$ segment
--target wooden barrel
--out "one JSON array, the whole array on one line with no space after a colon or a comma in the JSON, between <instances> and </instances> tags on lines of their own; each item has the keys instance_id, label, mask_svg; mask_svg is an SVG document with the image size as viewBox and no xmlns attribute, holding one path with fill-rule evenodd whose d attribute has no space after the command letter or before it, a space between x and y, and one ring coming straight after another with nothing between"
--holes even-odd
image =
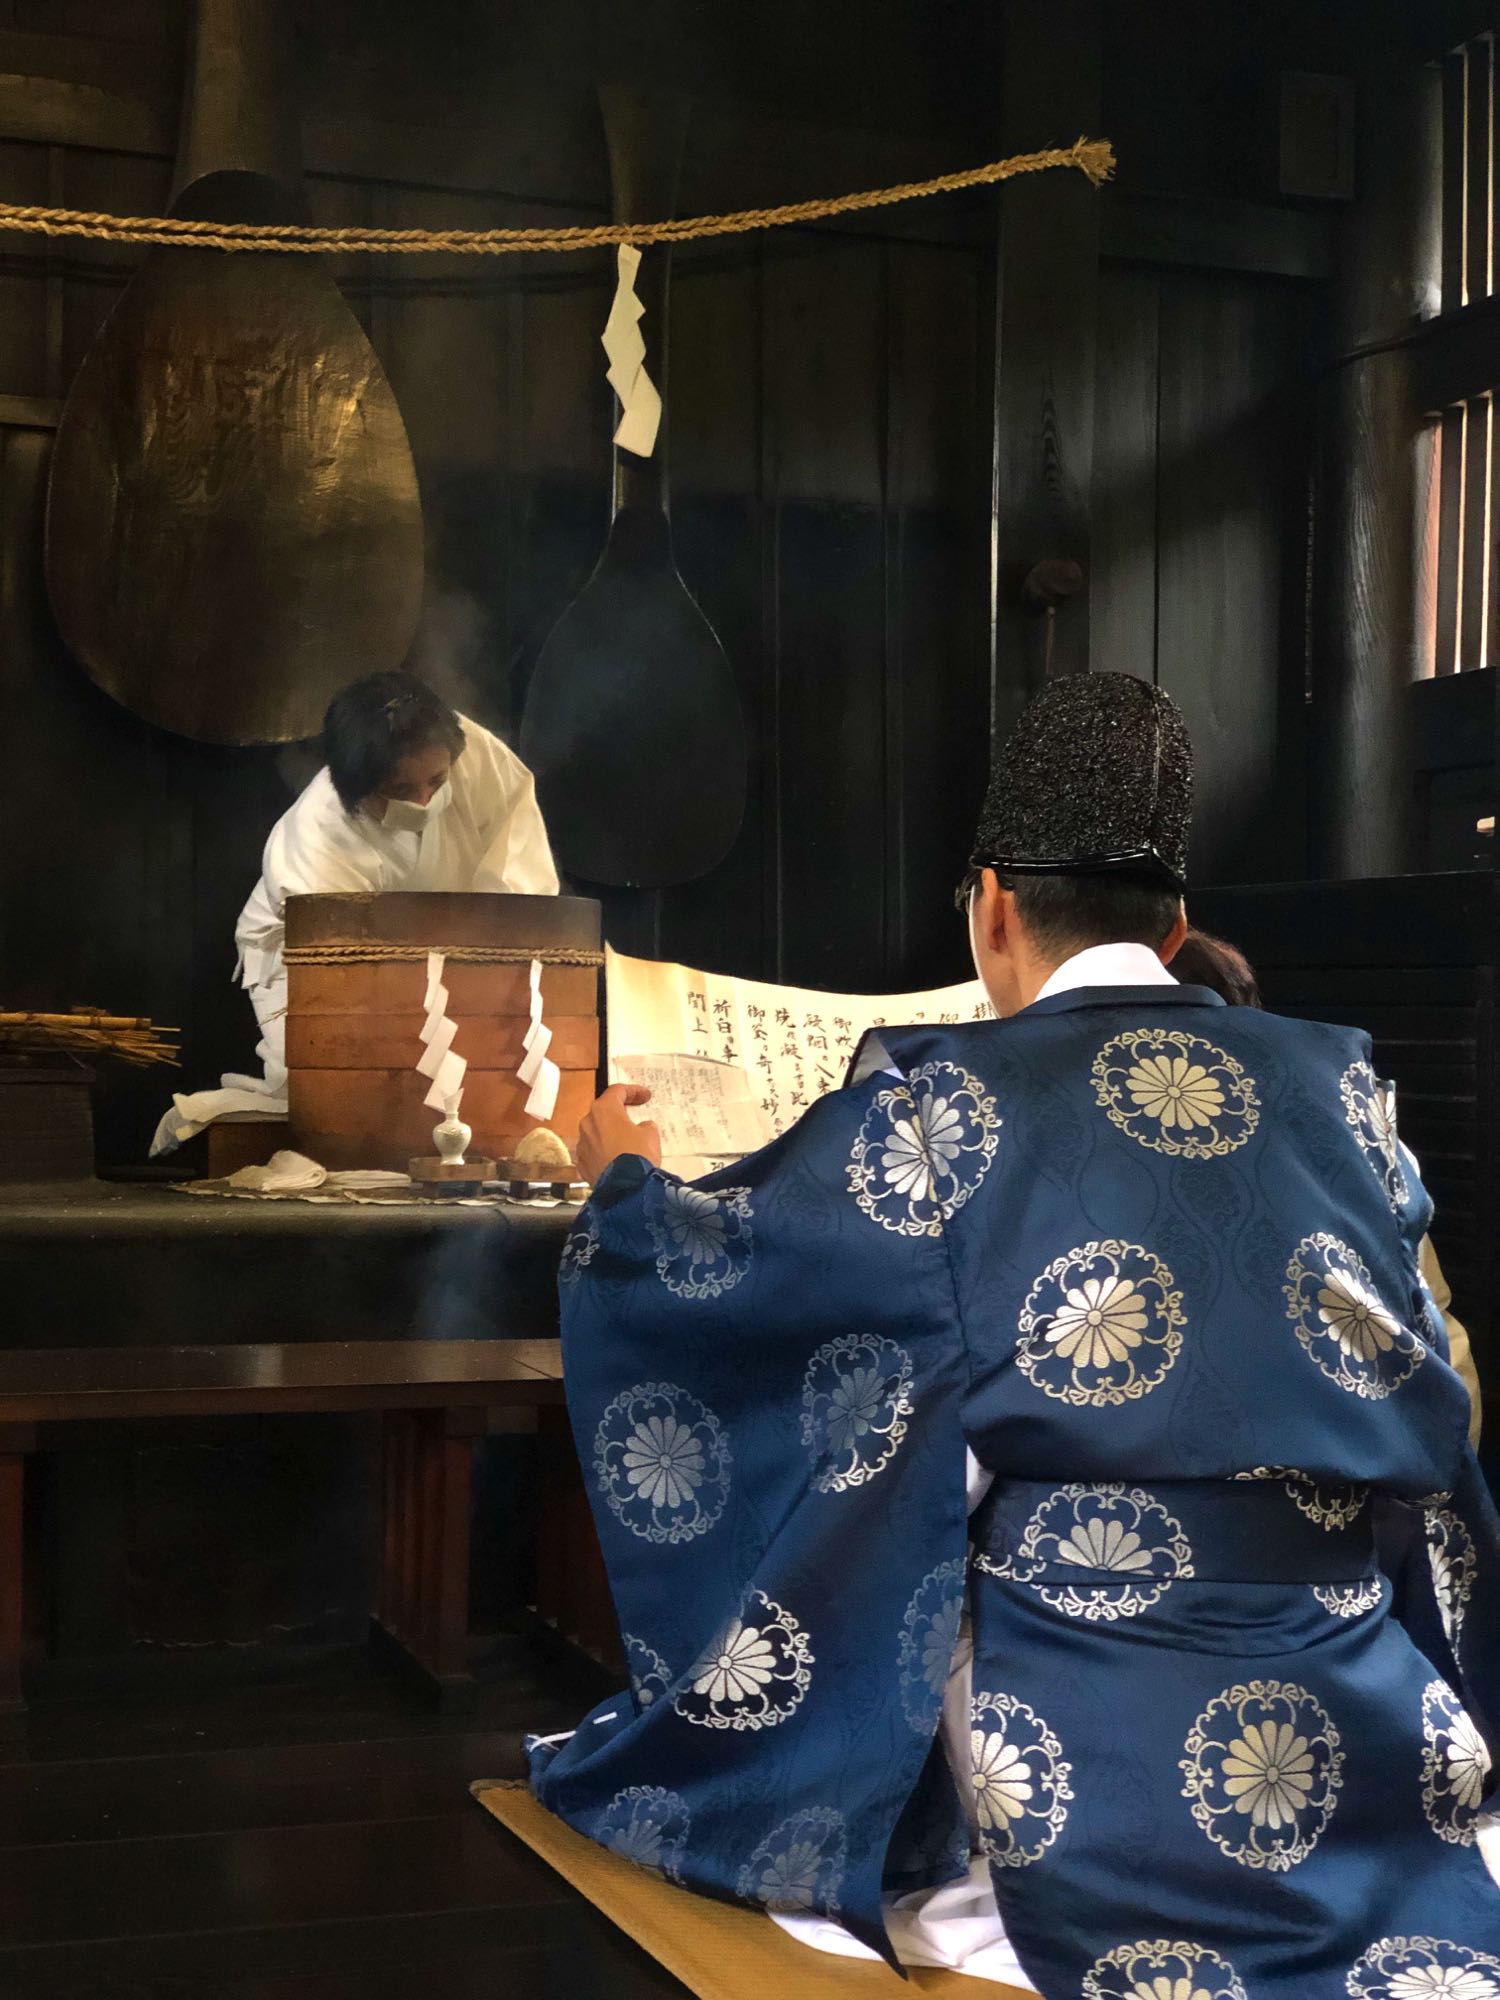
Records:
<instances>
[{"instance_id":1,"label":"wooden barrel","mask_svg":"<svg viewBox=\"0 0 1500 2000\"><path fill-rule=\"evenodd\" d=\"M530 970L533 957L542 960L543 1019L553 1032L548 1054L562 1071L556 1110L547 1123L570 1148L595 1093L599 1054L600 905L588 899L494 894L396 892L291 896L286 907L287 1016L286 1025L290 1143L328 1168L369 1167L404 1170L412 1157L431 1154L438 1114L424 1104L430 1081L418 1071L429 951L443 952L455 1051L467 1060L461 1114L474 1130L473 1154L505 1159L536 1122L525 1114L528 1090L516 1077L530 1020Z\"/></svg>"}]
</instances>

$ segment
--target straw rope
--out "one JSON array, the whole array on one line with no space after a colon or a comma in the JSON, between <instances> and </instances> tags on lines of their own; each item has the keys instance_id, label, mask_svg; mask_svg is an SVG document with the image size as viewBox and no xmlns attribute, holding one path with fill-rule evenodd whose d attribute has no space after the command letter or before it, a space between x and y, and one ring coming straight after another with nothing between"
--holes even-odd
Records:
<instances>
[{"instance_id":1,"label":"straw rope","mask_svg":"<svg viewBox=\"0 0 1500 2000\"><path fill-rule=\"evenodd\" d=\"M604 963L602 951L579 948L555 947L421 945L382 943L325 943L284 947L283 958L287 964L345 964L425 961L430 952L437 952L450 962L486 964L529 964L535 959L543 964L598 967Z\"/></svg>"},{"instance_id":2,"label":"straw rope","mask_svg":"<svg viewBox=\"0 0 1500 2000\"><path fill-rule=\"evenodd\" d=\"M70 236L146 245L305 253L504 255L522 252L561 252L626 243L637 246L733 235L809 222L1004 181L1020 175L1058 168L1078 169L1097 187L1114 173L1114 156L1110 142L1079 139L1071 146L1015 156L925 180L827 198L695 218L641 223L541 228L436 231L361 227L330 229L298 224L239 224L171 217L136 217L39 206L0 204L0 229L52 236Z\"/></svg>"}]
</instances>

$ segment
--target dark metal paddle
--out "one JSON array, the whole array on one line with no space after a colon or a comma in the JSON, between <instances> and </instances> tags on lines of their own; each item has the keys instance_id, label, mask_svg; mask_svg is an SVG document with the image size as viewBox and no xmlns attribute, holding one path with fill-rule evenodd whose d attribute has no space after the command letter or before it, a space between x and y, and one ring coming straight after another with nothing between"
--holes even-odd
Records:
<instances>
[{"instance_id":1,"label":"dark metal paddle","mask_svg":"<svg viewBox=\"0 0 1500 2000\"><path fill-rule=\"evenodd\" d=\"M71 388L57 433L48 498L46 569L52 604L64 637L93 680L139 717L185 736L224 745L292 741L315 733L330 695L356 675L401 664L420 613L424 553L419 495L404 425L382 368L321 258L202 249L152 250L91 345ZM301 196L291 83L279 0L197 0L172 214L221 221L300 220Z\"/></svg>"},{"instance_id":2,"label":"dark metal paddle","mask_svg":"<svg viewBox=\"0 0 1500 2000\"><path fill-rule=\"evenodd\" d=\"M702 876L724 857L741 826L746 790L746 739L739 693L723 647L677 571L668 521L665 417L655 451L649 459L615 449L614 512L607 547L584 588L555 624L536 662L523 719L520 752L533 769L555 856L570 875L592 883L658 888ZM687 107L611 85L599 91L610 155L615 220L629 224L672 214ZM645 249L635 289L645 308L646 369L668 405L666 335L670 253L664 246Z\"/></svg>"}]
</instances>

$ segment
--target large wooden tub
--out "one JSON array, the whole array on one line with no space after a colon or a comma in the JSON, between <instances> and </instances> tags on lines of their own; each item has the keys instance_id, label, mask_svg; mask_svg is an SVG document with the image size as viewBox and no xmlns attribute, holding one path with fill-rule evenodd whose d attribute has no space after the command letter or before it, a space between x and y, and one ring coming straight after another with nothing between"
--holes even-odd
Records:
<instances>
[{"instance_id":1,"label":"large wooden tub","mask_svg":"<svg viewBox=\"0 0 1500 2000\"><path fill-rule=\"evenodd\" d=\"M554 1033L548 1054L563 1071L556 1109L548 1123L570 1147L595 1091L599 1054L600 905L588 899L490 894L397 892L298 896L286 902L286 947L289 1003L286 1025L290 1142L325 1166L405 1169L411 1157L433 1152L432 1131L441 1114L423 1105L429 1081L417 1072L429 950L443 951L456 1051L468 1061L461 1115L474 1129L473 1154L505 1159L535 1122L523 1110L529 1092L516 1076L530 1019L530 965L542 959L543 1017Z\"/></svg>"}]
</instances>

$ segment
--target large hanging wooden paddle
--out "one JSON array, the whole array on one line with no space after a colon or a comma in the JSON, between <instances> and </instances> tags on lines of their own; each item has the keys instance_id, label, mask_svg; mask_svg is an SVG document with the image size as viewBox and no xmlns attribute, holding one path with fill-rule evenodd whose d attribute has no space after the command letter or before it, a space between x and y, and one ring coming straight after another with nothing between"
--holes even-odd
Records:
<instances>
[{"instance_id":1,"label":"large hanging wooden paddle","mask_svg":"<svg viewBox=\"0 0 1500 2000\"><path fill-rule=\"evenodd\" d=\"M420 612L423 560L420 502L411 454L396 402L375 354L320 259L201 249L152 250L87 352L60 419L50 479L45 568L61 632L91 678L136 715L182 735L223 745L291 741L316 732L330 696L354 676L402 663ZM172 214L222 221L297 221L301 202L291 82L279 0L197 0Z\"/></svg>"},{"instance_id":2,"label":"large hanging wooden paddle","mask_svg":"<svg viewBox=\"0 0 1500 2000\"><path fill-rule=\"evenodd\" d=\"M742 822L746 783L745 728L735 680L722 646L676 569L668 523L665 425L650 458L616 448L613 525L599 565L548 636L536 663L523 720L520 751L533 770L555 855L570 875L595 883L658 888L706 874L729 850ZM610 156L615 220L628 223L671 215L685 127L685 109L619 86L600 91ZM648 372L667 400L668 248L646 248L637 281Z\"/></svg>"}]
</instances>

